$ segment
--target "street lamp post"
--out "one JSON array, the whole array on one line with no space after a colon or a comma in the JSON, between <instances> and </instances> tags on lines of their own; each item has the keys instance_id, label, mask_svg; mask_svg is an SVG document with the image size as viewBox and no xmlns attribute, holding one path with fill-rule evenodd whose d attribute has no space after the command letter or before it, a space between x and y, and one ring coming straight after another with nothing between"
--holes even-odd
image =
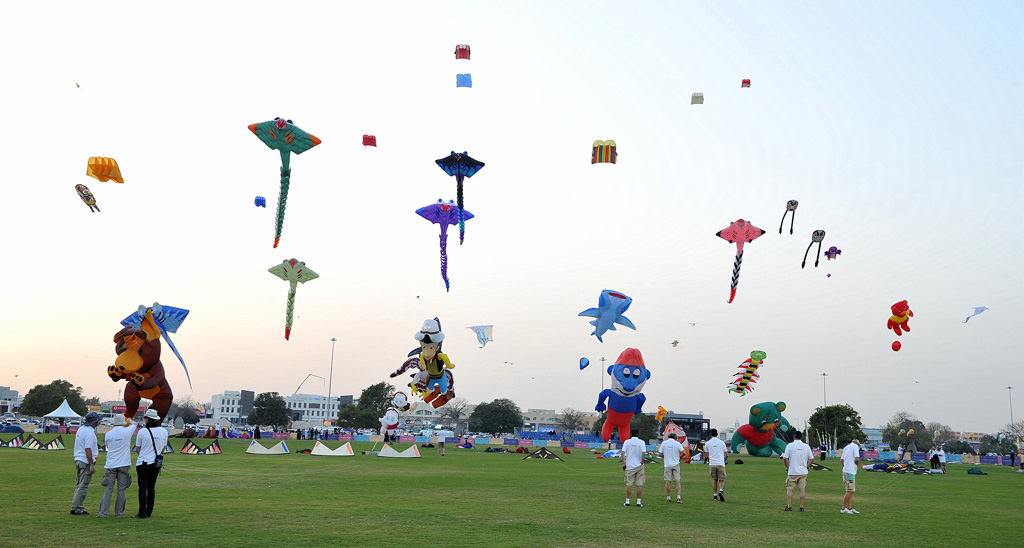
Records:
<instances>
[{"instance_id":1,"label":"street lamp post","mask_svg":"<svg viewBox=\"0 0 1024 548\"><path fill-rule=\"evenodd\" d=\"M825 377L828 377L827 373L822 373L821 375L823 378L823 407L827 407L826 389L825 382Z\"/></svg>"},{"instance_id":2,"label":"street lamp post","mask_svg":"<svg viewBox=\"0 0 1024 548\"><path fill-rule=\"evenodd\" d=\"M330 371L328 383L327 405L328 411L328 421L331 417L330 412L332 408L331 401L331 392L333 377L333 360L334 350L335 344L337 339L332 337L331 341L332 343L332 349L330 365ZM335 415L335 419L338 417Z\"/></svg>"},{"instance_id":3,"label":"street lamp post","mask_svg":"<svg viewBox=\"0 0 1024 548\"><path fill-rule=\"evenodd\" d=\"M1006 388L1008 391L1009 404L1010 414L1010 425L1012 429L1014 426L1013 422L1012 405L1012 395L1010 391L1014 388L1011 386L1007 386Z\"/></svg>"},{"instance_id":4,"label":"street lamp post","mask_svg":"<svg viewBox=\"0 0 1024 548\"><path fill-rule=\"evenodd\" d=\"M605 357L602 357L600 361L602 362L602 367L600 371L600 374L602 382L601 389L603 393L604 387L604 380L605 368L604 366L606 359Z\"/></svg>"}]
</instances>

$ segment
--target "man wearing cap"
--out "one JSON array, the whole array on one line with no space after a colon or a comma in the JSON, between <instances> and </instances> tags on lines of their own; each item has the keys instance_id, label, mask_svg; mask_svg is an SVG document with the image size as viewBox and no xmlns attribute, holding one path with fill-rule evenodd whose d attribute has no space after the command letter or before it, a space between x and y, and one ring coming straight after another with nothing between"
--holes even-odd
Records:
<instances>
[{"instance_id":1,"label":"man wearing cap","mask_svg":"<svg viewBox=\"0 0 1024 548\"><path fill-rule=\"evenodd\" d=\"M160 426L161 422L157 409L149 408L145 414L146 423L145 428L138 431L136 435L135 448L139 453L136 465L137 478L139 485L139 512L133 518L143 519L151 517L155 498L155 484L161 469L157 464L157 460L167 445L168 431Z\"/></svg>"},{"instance_id":2,"label":"man wearing cap","mask_svg":"<svg viewBox=\"0 0 1024 548\"><path fill-rule=\"evenodd\" d=\"M77 485L73 497L70 514L75 515L88 515L84 508L84 503L92 476L95 471L95 464L99 452L97 438L95 432L95 426L101 421L101 414L94 412L90 412L83 418L83 425L77 430L75 438L74 457L77 473Z\"/></svg>"},{"instance_id":3,"label":"man wearing cap","mask_svg":"<svg viewBox=\"0 0 1024 548\"><path fill-rule=\"evenodd\" d=\"M115 424L113 428L105 434L105 444L107 451L104 476L100 483L106 488L101 500L98 517L105 518L109 516L110 503L115 485L117 486L117 495L115 505L115 517L124 517L124 511L126 503L126 490L131 484L130 468L131 464L131 438L137 427L126 417L122 415L117 415L114 420Z\"/></svg>"}]
</instances>

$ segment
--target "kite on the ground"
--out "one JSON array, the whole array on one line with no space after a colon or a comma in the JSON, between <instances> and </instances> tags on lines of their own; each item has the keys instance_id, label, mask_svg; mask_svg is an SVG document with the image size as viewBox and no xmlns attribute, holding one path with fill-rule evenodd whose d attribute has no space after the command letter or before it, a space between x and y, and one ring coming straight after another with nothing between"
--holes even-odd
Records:
<instances>
[{"instance_id":1,"label":"kite on the ground","mask_svg":"<svg viewBox=\"0 0 1024 548\"><path fill-rule=\"evenodd\" d=\"M786 205L786 209L780 223L779 233L782 234L784 222L786 217L789 212L792 212L790 234L793 234L793 225L795 221L795 213L799 203L797 200L789 200Z\"/></svg>"},{"instance_id":2,"label":"kite on the ground","mask_svg":"<svg viewBox=\"0 0 1024 548\"><path fill-rule=\"evenodd\" d=\"M585 310L577 315L596 318L589 323L596 328L591 334L596 336L599 342L603 342L602 336L609 330L616 330L615 323L636 330L635 326L629 319L622 315L632 303L632 298L612 290L603 290L599 298L599 307Z\"/></svg>"},{"instance_id":3,"label":"kite on the ground","mask_svg":"<svg viewBox=\"0 0 1024 548\"><path fill-rule=\"evenodd\" d=\"M493 325L481 325L477 326L470 326L469 329L473 330L482 348L487 345L485 343L492 341L492 335Z\"/></svg>"},{"instance_id":4,"label":"kite on the ground","mask_svg":"<svg viewBox=\"0 0 1024 548\"><path fill-rule=\"evenodd\" d=\"M728 303L732 303L735 297L743 254L743 249L744 243L750 243L755 239L764 234L763 230L758 228L742 219L738 219L726 228L715 234L731 243L735 243L737 247L737 252L734 264L731 285L731 291Z\"/></svg>"},{"instance_id":5,"label":"kite on the ground","mask_svg":"<svg viewBox=\"0 0 1024 548\"><path fill-rule=\"evenodd\" d=\"M293 125L291 120L282 119L278 117L270 121L249 125L248 128L265 144L270 148L279 151L281 159L280 177L280 190L276 218L274 248L278 246L281 235L290 180L290 153L300 154L321 143L321 140Z\"/></svg>"},{"instance_id":6,"label":"kite on the ground","mask_svg":"<svg viewBox=\"0 0 1024 548\"><path fill-rule=\"evenodd\" d=\"M88 161L87 171L86 175L90 176L102 182L113 180L118 183L124 183L117 161L113 158L97 157L90 157Z\"/></svg>"},{"instance_id":7,"label":"kite on the ground","mask_svg":"<svg viewBox=\"0 0 1024 548\"><path fill-rule=\"evenodd\" d=\"M746 360L738 367L745 370L734 374L737 378L732 382L728 391L739 393L742 397L754 389L750 385L756 382L759 376L756 372L759 367L763 365L763 362L766 357L766 353L760 350L756 350L750 353L751 358Z\"/></svg>"},{"instance_id":8,"label":"kite on the ground","mask_svg":"<svg viewBox=\"0 0 1024 548\"><path fill-rule=\"evenodd\" d=\"M440 250L441 274L447 291L451 288L447 273L447 229L449 225L459 224L459 212L463 214L462 218L463 222L474 218L473 214L464 210L459 210L454 202L450 201L446 203L439 199L436 203L417 209L416 214L433 223L440 225Z\"/></svg>"},{"instance_id":9,"label":"kite on the ground","mask_svg":"<svg viewBox=\"0 0 1024 548\"><path fill-rule=\"evenodd\" d=\"M908 301L904 300L896 303L891 308L892 314L890 318L887 322L887 328L893 330L897 336L901 336L903 331L910 332L908 318L915 316L909 307Z\"/></svg>"},{"instance_id":10,"label":"kite on the ground","mask_svg":"<svg viewBox=\"0 0 1024 548\"><path fill-rule=\"evenodd\" d=\"M298 283L303 283L317 278L318 274L306 267L305 263L292 258L268 269L269 272L289 282L290 286L287 303L286 314L285 337L289 341L292 322L295 296Z\"/></svg>"},{"instance_id":11,"label":"kite on the ground","mask_svg":"<svg viewBox=\"0 0 1024 548\"><path fill-rule=\"evenodd\" d=\"M471 49L469 45L465 44L457 44L455 51L455 57L457 60L460 59L470 60Z\"/></svg>"},{"instance_id":12,"label":"kite on the ground","mask_svg":"<svg viewBox=\"0 0 1024 548\"><path fill-rule=\"evenodd\" d=\"M465 226L466 215L465 215L463 193L463 183L465 178L470 178L486 165L484 163L476 160L469 156L467 152L459 153L453 151L450 155L444 158L436 160L437 165L450 176L455 176L457 184L457 193L458 221L460 232L460 246L464 240Z\"/></svg>"},{"instance_id":13,"label":"kite on the ground","mask_svg":"<svg viewBox=\"0 0 1024 548\"><path fill-rule=\"evenodd\" d=\"M841 250L834 246L830 246L829 250L826 250L824 254L828 260L837 259L840 254L841 256Z\"/></svg>"},{"instance_id":14,"label":"kite on the ground","mask_svg":"<svg viewBox=\"0 0 1024 548\"><path fill-rule=\"evenodd\" d=\"M617 164L617 155L616 144L614 140L609 140L605 141L599 140L595 140L593 144L592 159L592 164L601 163L608 163Z\"/></svg>"},{"instance_id":15,"label":"kite on the ground","mask_svg":"<svg viewBox=\"0 0 1024 548\"><path fill-rule=\"evenodd\" d=\"M815 268L819 264L821 252L822 242L825 236L825 231L820 229L812 231L812 237L811 242L808 246L802 263L801 268L805 268L808 253L814 243L818 243L818 254L814 264Z\"/></svg>"},{"instance_id":16,"label":"kite on the ground","mask_svg":"<svg viewBox=\"0 0 1024 548\"><path fill-rule=\"evenodd\" d=\"M962 324L963 323L967 323L967 321L971 318L980 314L985 311L989 310L991 310L986 307L982 306L983 307L975 307L974 310L973 314L969 315Z\"/></svg>"},{"instance_id":17,"label":"kite on the ground","mask_svg":"<svg viewBox=\"0 0 1024 548\"><path fill-rule=\"evenodd\" d=\"M90 209L91 212L98 212L100 211L98 207L94 196L86 185L82 184L76 184L75 188L79 196Z\"/></svg>"}]
</instances>

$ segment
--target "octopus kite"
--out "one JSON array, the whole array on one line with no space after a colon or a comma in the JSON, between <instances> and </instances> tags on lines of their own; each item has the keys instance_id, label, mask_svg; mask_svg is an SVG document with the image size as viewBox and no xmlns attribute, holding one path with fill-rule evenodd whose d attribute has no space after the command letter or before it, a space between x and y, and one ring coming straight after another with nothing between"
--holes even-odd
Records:
<instances>
[{"instance_id":1,"label":"octopus kite","mask_svg":"<svg viewBox=\"0 0 1024 548\"><path fill-rule=\"evenodd\" d=\"M451 201L446 203L439 199L437 203L417 209L416 213L431 222L440 225L440 249L441 275L446 287L446 291L450 290L450 281L447 274L447 229L449 225L454 225L460 222L459 214L462 214L461 222L472 219L474 215L467 211L458 209L455 203Z\"/></svg>"},{"instance_id":2,"label":"octopus kite","mask_svg":"<svg viewBox=\"0 0 1024 548\"><path fill-rule=\"evenodd\" d=\"M279 151L281 159L280 180L280 190L276 218L274 248L278 247L281 235L290 180L290 152L299 154L321 143L321 140L293 125L291 120L277 118L273 120L247 126L260 140L270 148Z\"/></svg>"},{"instance_id":3,"label":"octopus kite","mask_svg":"<svg viewBox=\"0 0 1024 548\"><path fill-rule=\"evenodd\" d=\"M298 283L303 283L317 278L318 274L306 267L305 263L293 258L268 269L269 272L289 282L290 286L287 303L286 313L285 336L286 340L290 340L290 332L292 324L295 296Z\"/></svg>"},{"instance_id":4,"label":"octopus kite","mask_svg":"<svg viewBox=\"0 0 1024 548\"><path fill-rule=\"evenodd\" d=\"M786 209L780 223L779 233L782 234L784 222L786 217L789 212L792 212L790 234L793 234L793 225L795 221L795 212L798 206L799 202L796 200L789 200L787 203Z\"/></svg>"},{"instance_id":5,"label":"octopus kite","mask_svg":"<svg viewBox=\"0 0 1024 548\"><path fill-rule=\"evenodd\" d=\"M750 385L756 382L759 376L756 372L763 362L766 357L766 353L760 350L751 352L751 358L746 360L738 367L745 370L734 374L738 378L731 382L731 386L727 391L739 393L742 397L754 389Z\"/></svg>"},{"instance_id":6,"label":"octopus kite","mask_svg":"<svg viewBox=\"0 0 1024 548\"><path fill-rule=\"evenodd\" d=\"M909 309L908 301L904 300L896 303L891 307L892 315L887 322L887 328L893 330L897 336L901 336L903 331L910 332L908 321L910 317L914 317L914 313Z\"/></svg>"},{"instance_id":7,"label":"octopus kite","mask_svg":"<svg viewBox=\"0 0 1024 548\"><path fill-rule=\"evenodd\" d=\"M744 243L750 243L755 239L764 234L763 230L754 226L742 219L738 219L726 228L715 234L731 243L736 243L737 251L732 276L730 297L727 303L732 303L735 297L743 254L743 249Z\"/></svg>"},{"instance_id":8,"label":"octopus kite","mask_svg":"<svg viewBox=\"0 0 1024 548\"><path fill-rule=\"evenodd\" d=\"M825 230L814 230L812 233L812 239L805 253L801 268L805 268L808 253L814 243L818 243L818 254L814 264L815 268L819 264L821 252L822 242L825 236Z\"/></svg>"},{"instance_id":9,"label":"octopus kite","mask_svg":"<svg viewBox=\"0 0 1024 548\"><path fill-rule=\"evenodd\" d=\"M470 178L486 165L484 163L474 159L465 152L459 154L453 151L450 155L444 158L436 160L437 165L450 176L455 176L457 183L457 195L458 221L460 232L460 246L464 240L466 213L464 209L463 188L463 183L465 178Z\"/></svg>"}]
</instances>

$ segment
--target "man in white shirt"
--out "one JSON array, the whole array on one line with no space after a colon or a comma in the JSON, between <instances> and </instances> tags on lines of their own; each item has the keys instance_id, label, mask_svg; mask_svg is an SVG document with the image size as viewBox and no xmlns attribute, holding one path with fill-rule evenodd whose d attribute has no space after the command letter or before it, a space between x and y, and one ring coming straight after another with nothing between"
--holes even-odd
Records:
<instances>
[{"instance_id":1,"label":"man in white shirt","mask_svg":"<svg viewBox=\"0 0 1024 548\"><path fill-rule=\"evenodd\" d=\"M675 433L669 434L668 439L664 441L659 449L659 454L664 457L664 477L665 481L667 502L671 503L671 484L675 481L677 497L676 502L682 504L681 495L681 487L680 466L681 456L684 450L683 446L677 441L677 437Z\"/></svg>"},{"instance_id":2,"label":"man in white shirt","mask_svg":"<svg viewBox=\"0 0 1024 548\"><path fill-rule=\"evenodd\" d=\"M799 511L804 511L806 478L808 473L808 467L813 461L812 449L802 441L802 435L801 431L794 431L794 441L787 445L782 456L788 471L786 484L787 492L787 504L784 511L792 511L793 486L798 487L800 504Z\"/></svg>"},{"instance_id":3,"label":"man in white shirt","mask_svg":"<svg viewBox=\"0 0 1024 548\"><path fill-rule=\"evenodd\" d=\"M939 462L941 466L941 470L942 469L944 473L946 469L946 455L942 446L939 446L937 453L939 458Z\"/></svg>"},{"instance_id":4,"label":"man in white shirt","mask_svg":"<svg viewBox=\"0 0 1024 548\"><path fill-rule=\"evenodd\" d=\"M70 514L75 515L88 515L84 508L84 501L86 497L89 484L95 471L95 463L98 457L98 443L94 429L101 419L101 414L94 412L90 412L83 418L83 425L77 431L75 437L74 455L73 456L77 471L77 483L72 502Z\"/></svg>"},{"instance_id":5,"label":"man in white shirt","mask_svg":"<svg viewBox=\"0 0 1024 548\"><path fill-rule=\"evenodd\" d=\"M724 503L724 483L726 476L726 469L725 471L727 449L725 443L719 438L717 429L710 429L711 439L705 443L705 452L713 482L713 500L718 500Z\"/></svg>"},{"instance_id":6,"label":"man in white shirt","mask_svg":"<svg viewBox=\"0 0 1024 548\"><path fill-rule=\"evenodd\" d=\"M637 486L636 506L642 509L642 488L645 482L645 472L643 462L643 456L647 445L638 437L639 431L634 428L631 432L631 438L625 441L622 446L620 456L625 471L626 493L626 500L623 506L630 506L630 500L633 484Z\"/></svg>"},{"instance_id":7,"label":"man in white shirt","mask_svg":"<svg viewBox=\"0 0 1024 548\"><path fill-rule=\"evenodd\" d=\"M855 490L855 478L859 465L859 439L854 439L843 450L841 461L843 468L843 479L846 490L841 511L841 513L848 514L859 514L859 512L852 508L852 497Z\"/></svg>"},{"instance_id":8,"label":"man in white shirt","mask_svg":"<svg viewBox=\"0 0 1024 548\"><path fill-rule=\"evenodd\" d=\"M115 426L105 434L105 443L107 451L105 466L105 473L101 483L106 489L101 500L98 517L105 518L109 516L110 503L115 485L117 486L117 495L115 505L115 517L124 517L124 511L126 503L126 490L131 484L131 438L136 428L134 424L123 415L119 415L114 418Z\"/></svg>"}]
</instances>

